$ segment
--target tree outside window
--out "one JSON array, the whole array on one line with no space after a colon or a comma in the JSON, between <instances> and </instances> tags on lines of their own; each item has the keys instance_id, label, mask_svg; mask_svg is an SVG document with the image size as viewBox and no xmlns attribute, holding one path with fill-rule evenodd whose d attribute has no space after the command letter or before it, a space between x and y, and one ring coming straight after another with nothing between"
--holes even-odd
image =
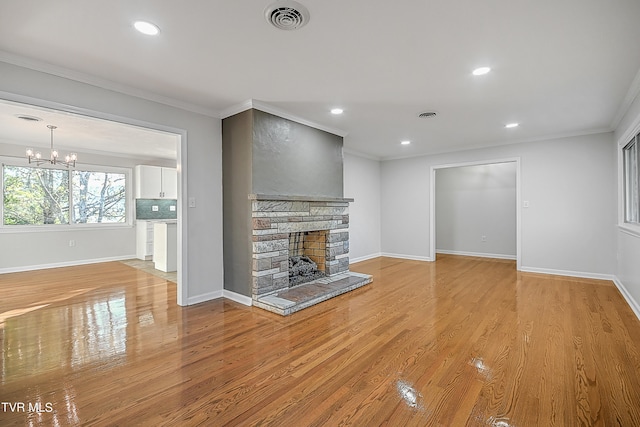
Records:
<instances>
[{"instance_id":1,"label":"tree outside window","mask_svg":"<svg viewBox=\"0 0 640 427\"><path fill-rule=\"evenodd\" d=\"M68 171L63 170L27 167L4 166L3 170L4 182L4 221L4 225L32 225L69 224L69 200Z\"/></svg>"},{"instance_id":2,"label":"tree outside window","mask_svg":"<svg viewBox=\"0 0 640 427\"><path fill-rule=\"evenodd\" d=\"M125 173L89 171L73 171L34 167L27 167L4 165L2 170L3 174L3 224L7 226L28 225L39 225L121 223L126 223L126 177Z\"/></svg>"},{"instance_id":3,"label":"tree outside window","mask_svg":"<svg viewBox=\"0 0 640 427\"><path fill-rule=\"evenodd\" d=\"M85 171L74 171L72 180L73 196L73 223L122 223L126 221L125 175L121 173L112 173Z\"/></svg>"}]
</instances>

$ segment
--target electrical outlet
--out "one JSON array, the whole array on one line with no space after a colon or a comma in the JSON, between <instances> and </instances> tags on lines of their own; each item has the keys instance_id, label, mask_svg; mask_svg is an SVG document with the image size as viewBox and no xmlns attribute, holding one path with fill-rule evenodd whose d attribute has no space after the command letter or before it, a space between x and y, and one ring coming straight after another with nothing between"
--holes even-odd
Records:
<instances>
[{"instance_id":1,"label":"electrical outlet","mask_svg":"<svg viewBox=\"0 0 640 427\"><path fill-rule=\"evenodd\" d=\"M487 236L483 235L482 237L481 235L481 240L482 242L486 242L487 240Z\"/></svg>"},{"instance_id":2,"label":"electrical outlet","mask_svg":"<svg viewBox=\"0 0 640 427\"><path fill-rule=\"evenodd\" d=\"M169 211L176 211L176 207L175 205L171 205L170 207L169 205Z\"/></svg>"},{"instance_id":3,"label":"electrical outlet","mask_svg":"<svg viewBox=\"0 0 640 427\"><path fill-rule=\"evenodd\" d=\"M75 247L76 243L75 240L69 240L69 247Z\"/></svg>"},{"instance_id":4,"label":"electrical outlet","mask_svg":"<svg viewBox=\"0 0 640 427\"><path fill-rule=\"evenodd\" d=\"M152 211L155 212L159 211L159 207L157 205L153 205L152 207Z\"/></svg>"}]
</instances>

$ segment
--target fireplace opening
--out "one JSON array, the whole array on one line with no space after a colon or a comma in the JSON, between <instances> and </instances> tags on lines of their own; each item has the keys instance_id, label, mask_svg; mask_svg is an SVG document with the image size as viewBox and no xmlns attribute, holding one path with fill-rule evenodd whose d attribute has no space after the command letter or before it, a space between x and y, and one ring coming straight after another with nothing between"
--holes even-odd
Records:
<instances>
[{"instance_id":1,"label":"fireplace opening","mask_svg":"<svg viewBox=\"0 0 640 427\"><path fill-rule=\"evenodd\" d=\"M289 234L289 287L296 286L314 280L325 277L326 258L327 230L319 230L317 231L297 232Z\"/></svg>"}]
</instances>

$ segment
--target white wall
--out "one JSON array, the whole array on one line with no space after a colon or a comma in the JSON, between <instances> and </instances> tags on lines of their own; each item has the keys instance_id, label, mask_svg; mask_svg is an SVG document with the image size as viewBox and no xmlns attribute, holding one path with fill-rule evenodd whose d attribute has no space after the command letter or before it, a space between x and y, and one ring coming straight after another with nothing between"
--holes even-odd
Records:
<instances>
[{"instance_id":1,"label":"white wall","mask_svg":"<svg viewBox=\"0 0 640 427\"><path fill-rule=\"evenodd\" d=\"M370 258L380 256L381 251L380 230L380 162L351 154L345 152L343 165L344 185L344 197L354 199L349 208L350 220L349 228L350 238L350 262L357 262Z\"/></svg>"},{"instance_id":2,"label":"white wall","mask_svg":"<svg viewBox=\"0 0 640 427\"><path fill-rule=\"evenodd\" d=\"M419 259L434 259L429 247L429 198L430 180L429 171L432 166L510 158L521 158L521 195L523 201L529 201L531 207L522 209L521 230L522 270L536 271L593 277L612 277L616 269L616 240L613 231L616 216L614 187L615 183L615 159L611 149L612 133L599 134L509 145L408 159L385 161L381 165L382 193L381 199L382 251L392 255L406 255Z\"/></svg>"},{"instance_id":3,"label":"white wall","mask_svg":"<svg viewBox=\"0 0 640 427\"><path fill-rule=\"evenodd\" d=\"M430 167L428 157L418 157L401 160L381 162L381 246L383 255L400 257L421 260L435 260L434 254L430 254L429 225L429 205Z\"/></svg>"},{"instance_id":4,"label":"white wall","mask_svg":"<svg viewBox=\"0 0 640 427\"><path fill-rule=\"evenodd\" d=\"M179 208L179 216L182 220L183 266L179 280L182 285L182 292L178 299L180 304L189 304L221 296L223 287L222 238L221 120L159 103L46 73L6 63L0 61L0 96L15 101L23 101L27 98L37 100L41 106L54 107L73 112L95 113L102 118L117 118L132 124L156 125L163 130L175 130L186 134L185 149L178 160L182 183L182 195ZM196 198L196 208L188 208L188 197ZM6 235L0 235L3 241L0 246L4 246Z\"/></svg>"},{"instance_id":5,"label":"white wall","mask_svg":"<svg viewBox=\"0 0 640 427\"><path fill-rule=\"evenodd\" d=\"M635 234L631 234L619 228L616 228L618 264L617 265L617 284L625 296L639 318L640 318L640 236ZM636 98L616 129L614 138L616 143L616 156L619 150L618 143L626 143L634 133L639 131L640 125L640 98ZM623 201L619 198L618 203L618 207L621 211ZM618 163L618 174L622 174L622 165Z\"/></svg>"},{"instance_id":6,"label":"white wall","mask_svg":"<svg viewBox=\"0 0 640 427\"><path fill-rule=\"evenodd\" d=\"M516 162L503 163L436 169L435 197L436 227L436 253L447 253L516 259Z\"/></svg>"},{"instance_id":7,"label":"white wall","mask_svg":"<svg viewBox=\"0 0 640 427\"><path fill-rule=\"evenodd\" d=\"M618 233L618 260L617 283L625 297L633 308L639 319L640 317L640 237L620 231Z\"/></svg>"}]
</instances>

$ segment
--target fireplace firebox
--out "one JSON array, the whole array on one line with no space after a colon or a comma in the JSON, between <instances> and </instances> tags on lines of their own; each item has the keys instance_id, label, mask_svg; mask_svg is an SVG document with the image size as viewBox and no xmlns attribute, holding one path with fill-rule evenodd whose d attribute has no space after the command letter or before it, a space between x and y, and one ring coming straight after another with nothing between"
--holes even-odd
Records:
<instances>
[{"instance_id":1,"label":"fireplace firebox","mask_svg":"<svg viewBox=\"0 0 640 427\"><path fill-rule=\"evenodd\" d=\"M266 296L273 296L294 286L321 281L325 285L337 280L349 279L349 203L354 199L254 195L250 195L252 208L252 293L254 304L263 308L271 309L267 303L265 307ZM365 284L371 281L370 275Z\"/></svg>"}]
</instances>

